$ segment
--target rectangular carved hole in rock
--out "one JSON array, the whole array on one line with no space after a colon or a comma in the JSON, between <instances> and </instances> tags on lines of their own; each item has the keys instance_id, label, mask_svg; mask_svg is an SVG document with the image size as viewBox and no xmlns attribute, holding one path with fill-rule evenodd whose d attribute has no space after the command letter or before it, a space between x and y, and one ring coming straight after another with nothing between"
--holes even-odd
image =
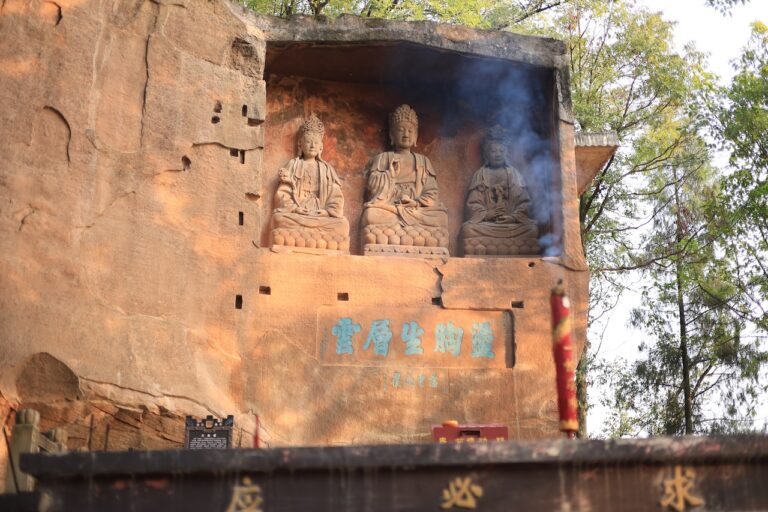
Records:
<instances>
[{"instance_id":1,"label":"rectangular carved hole in rock","mask_svg":"<svg viewBox=\"0 0 768 512\"><path fill-rule=\"evenodd\" d=\"M514 368L516 361L516 326L515 315L509 311L508 314L510 318L510 322L511 334L509 341L506 347L506 352L505 363L507 368Z\"/></svg>"},{"instance_id":2,"label":"rectangular carved hole in rock","mask_svg":"<svg viewBox=\"0 0 768 512\"><path fill-rule=\"evenodd\" d=\"M243 164L245 163L245 150L240 150L240 163Z\"/></svg>"},{"instance_id":3,"label":"rectangular carved hole in rock","mask_svg":"<svg viewBox=\"0 0 768 512\"><path fill-rule=\"evenodd\" d=\"M247 105L243 105L242 108L242 115L243 117L247 117Z\"/></svg>"},{"instance_id":4,"label":"rectangular carved hole in rock","mask_svg":"<svg viewBox=\"0 0 768 512\"><path fill-rule=\"evenodd\" d=\"M434 305L439 306L443 306L442 298L440 297L434 297L431 299L431 303Z\"/></svg>"},{"instance_id":5,"label":"rectangular carved hole in rock","mask_svg":"<svg viewBox=\"0 0 768 512\"><path fill-rule=\"evenodd\" d=\"M215 104L214 109L213 109L215 113L221 113L222 111L222 104L220 101L216 101Z\"/></svg>"},{"instance_id":6,"label":"rectangular carved hole in rock","mask_svg":"<svg viewBox=\"0 0 768 512\"><path fill-rule=\"evenodd\" d=\"M259 286L259 294L266 295L271 295L271 287L267 286Z\"/></svg>"},{"instance_id":7,"label":"rectangular carved hole in rock","mask_svg":"<svg viewBox=\"0 0 768 512\"><path fill-rule=\"evenodd\" d=\"M235 149L230 149L230 155L234 157L240 156L239 155L239 150Z\"/></svg>"},{"instance_id":8,"label":"rectangular carved hole in rock","mask_svg":"<svg viewBox=\"0 0 768 512\"><path fill-rule=\"evenodd\" d=\"M338 293L337 294L337 300L340 301L349 301L349 294L346 292L340 292Z\"/></svg>"},{"instance_id":9,"label":"rectangular carved hole in rock","mask_svg":"<svg viewBox=\"0 0 768 512\"><path fill-rule=\"evenodd\" d=\"M240 211L239 213L238 211L238 222L240 226L243 226L244 224L244 212Z\"/></svg>"},{"instance_id":10,"label":"rectangular carved hole in rock","mask_svg":"<svg viewBox=\"0 0 768 512\"><path fill-rule=\"evenodd\" d=\"M524 307L524 302L522 301L512 301L510 306L512 307L510 308L523 309Z\"/></svg>"},{"instance_id":11,"label":"rectangular carved hole in rock","mask_svg":"<svg viewBox=\"0 0 768 512\"><path fill-rule=\"evenodd\" d=\"M247 123L248 126L250 127L254 127L259 125L263 122L259 120L252 118L248 118Z\"/></svg>"},{"instance_id":12,"label":"rectangular carved hole in rock","mask_svg":"<svg viewBox=\"0 0 768 512\"><path fill-rule=\"evenodd\" d=\"M237 294L235 300L235 308L238 309L242 309L243 302L242 295Z\"/></svg>"}]
</instances>

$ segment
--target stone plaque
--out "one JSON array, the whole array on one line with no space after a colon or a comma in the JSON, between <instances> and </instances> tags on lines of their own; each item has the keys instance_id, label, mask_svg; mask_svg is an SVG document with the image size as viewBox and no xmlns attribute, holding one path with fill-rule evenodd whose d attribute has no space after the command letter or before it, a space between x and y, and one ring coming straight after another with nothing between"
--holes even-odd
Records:
<instances>
[{"instance_id":1,"label":"stone plaque","mask_svg":"<svg viewBox=\"0 0 768 512\"><path fill-rule=\"evenodd\" d=\"M318 309L317 333L319 357L323 364L336 365L451 368L497 368L512 367L514 359L512 319L511 313L504 311L472 310L449 310L438 307L411 309L394 308L390 310L367 308L329 306Z\"/></svg>"},{"instance_id":2,"label":"stone plaque","mask_svg":"<svg viewBox=\"0 0 768 512\"><path fill-rule=\"evenodd\" d=\"M234 422L232 414L221 420L217 419L210 415L205 418L199 421L190 416L186 416L185 435L185 448L194 450L205 449L225 449L231 447L232 433Z\"/></svg>"}]
</instances>

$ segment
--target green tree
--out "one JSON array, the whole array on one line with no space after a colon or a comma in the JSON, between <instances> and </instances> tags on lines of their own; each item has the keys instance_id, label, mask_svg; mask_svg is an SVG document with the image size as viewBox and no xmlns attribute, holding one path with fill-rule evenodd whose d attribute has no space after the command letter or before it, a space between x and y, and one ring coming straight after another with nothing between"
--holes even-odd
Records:
<instances>
[{"instance_id":1,"label":"green tree","mask_svg":"<svg viewBox=\"0 0 768 512\"><path fill-rule=\"evenodd\" d=\"M745 334L749 323L738 312L746 306L736 288L731 271L733 262L724 257L718 242L722 236L713 218L723 201L718 188L720 175L710 164L703 140L693 136L667 164L655 171L647 187L661 187L662 191L651 196L650 206L660 210L643 242L654 262L642 270L646 284L643 290L643 306L633 311L631 321L633 326L646 332L650 338L640 346L641 357L633 363L613 366L607 376L612 382L613 393L603 400L612 412L608 435L672 435L742 430L750 428L761 389L759 378L761 366L767 359L757 340ZM696 124L687 120L686 127Z\"/></svg>"},{"instance_id":2,"label":"green tree","mask_svg":"<svg viewBox=\"0 0 768 512\"><path fill-rule=\"evenodd\" d=\"M337 16L343 14L351 14L367 17L409 20L422 20L426 19L477 27L487 27L489 22L484 18L494 2L490 0L372 0L365 1L358 0L243 0L244 5L259 13L285 17L296 14Z\"/></svg>"},{"instance_id":3,"label":"green tree","mask_svg":"<svg viewBox=\"0 0 768 512\"><path fill-rule=\"evenodd\" d=\"M337 16L343 14L352 14L364 17L382 18L404 20L430 20L464 25L477 28L491 28L497 30L503 30L512 27L519 28L520 24L567 3L570 0L332 0L241 0L244 5L259 13L285 17L297 14Z\"/></svg>"},{"instance_id":4,"label":"green tree","mask_svg":"<svg viewBox=\"0 0 768 512\"><path fill-rule=\"evenodd\" d=\"M764 262L768 252L766 239L768 155L763 135L768 127L768 28L758 23L753 26L752 39L735 65L737 73L730 86L718 94L711 88L705 91L709 110L690 109L697 117L684 123L696 138L706 124L714 125L716 134L731 154L732 172L725 174L711 167L702 141L697 150L688 143L676 151L677 157L655 173L650 183L671 183L663 193L648 195L658 211L651 234L643 240L653 264L643 269L647 284L643 292L643 308L633 311L632 324L650 334L649 341L641 345L641 357L634 363L612 364L602 377L611 381L614 393L605 400L611 411L611 435L669 434L742 431L754 428L755 405L768 388L761 381L768 356L761 346L767 327L768 276Z\"/></svg>"},{"instance_id":5,"label":"green tree","mask_svg":"<svg viewBox=\"0 0 768 512\"><path fill-rule=\"evenodd\" d=\"M599 319L616 304L625 287L627 273L644 268L664 257L665 253L649 253L636 233L644 228L663 212L659 205L649 212L643 205L665 190L665 184L657 183L652 187L646 186L651 175L671 161L695 134L679 129L675 120L685 115L694 96L712 87L713 79L705 70L703 56L690 47L682 55L675 51L672 44L673 26L659 15L633 6L631 2L610 2L575 0L558 9L549 27L538 31L564 40L569 48L574 113L580 128L585 131L612 131L617 134L622 148L606 165L580 199L580 214L582 237L592 274L590 305L590 325L594 327ZM598 339L587 345L578 371L581 412L589 409L585 390L589 387L588 376L602 342Z\"/></svg>"},{"instance_id":6,"label":"green tree","mask_svg":"<svg viewBox=\"0 0 768 512\"><path fill-rule=\"evenodd\" d=\"M729 199L723 210L724 215L722 224L727 250L736 263L734 270L738 284L738 290L749 302L749 319L764 332L768 332L768 240L768 145L765 135L768 131L768 26L758 22L753 24L752 35L748 45L735 63L736 73L729 87L724 90L724 100L713 107L718 122L717 133L725 149L730 152L730 163L733 170L725 179L725 186Z\"/></svg>"}]
</instances>

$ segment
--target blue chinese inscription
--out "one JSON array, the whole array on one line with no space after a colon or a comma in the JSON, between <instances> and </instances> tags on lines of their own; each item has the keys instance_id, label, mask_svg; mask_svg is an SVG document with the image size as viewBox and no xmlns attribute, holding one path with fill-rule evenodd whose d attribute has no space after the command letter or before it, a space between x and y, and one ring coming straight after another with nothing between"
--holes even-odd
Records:
<instances>
[{"instance_id":1,"label":"blue chinese inscription","mask_svg":"<svg viewBox=\"0 0 768 512\"><path fill-rule=\"evenodd\" d=\"M416 321L411 321L403 325L401 338L406 345L405 354L410 355L422 354L423 350L420 337L426 332L419 325Z\"/></svg>"},{"instance_id":2,"label":"blue chinese inscription","mask_svg":"<svg viewBox=\"0 0 768 512\"><path fill-rule=\"evenodd\" d=\"M496 356L493 352L493 343L494 337L491 326L489 322L480 322L478 323L474 323L472 329L472 351L471 356L474 358L493 358Z\"/></svg>"},{"instance_id":3,"label":"blue chinese inscription","mask_svg":"<svg viewBox=\"0 0 768 512\"><path fill-rule=\"evenodd\" d=\"M438 324L436 328L436 339L435 352L445 352L450 353L457 357L460 353L464 330L460 327L454 326L452 322L448 322L447 324Z\"/></svg>"},{"instance_id":4,"label":"blue chinese inscription","mask_svg":"<svg viewBox=\"0 0 768 512\"><path fill-rule=\"evenodd\" d=\"M354 323L352 319L347 317L341 319L332 327L332 334L337 338L336 347L336 354L352 354L354 350L352 342L352 338L357 332L361 331L361 325Z\"/></svg>"},{"instance_id":5,"label":"blue chinese inscription","mask_svg":"<svg viewBox=\"0 0 768 512\"><path fill-rule=\"evenodd\" d=\"M390 342L393 335L390 329L389 320L374 320L371 325L371 328L362 350L367 350L373 342L374 350L374 354L386 357L388 355Z\"/></svg>"},{"instance_id":6,"label":"blue chinese inscription","mask_svg":"<svg viewBox=\"0 0 768 512\"><path fill-rule=\"evenodd\" d=\"M434 343L434 352L448 354L458 359L461 354L465 329L451 321L436 324L434 331L434 340L430 339L429 335L416 319L402 323L401 338L403 344L391 344L394 334L391 327L396 321L388 319L378 319L370 322L367 335L361 349L376 356L388 357L391 351L396 355L413 357L425 354L424 345ZM331 327L331 332L336 339L336 354L346 356L355 354L356 349L360 350L356 335L362 331L364 326L354 321L353 317L342 317ZM494 329L491 321L472 322L471 333L471 353L465 352L465 357L493 359L495 355L493 343L495 339ZM432 384L427 374L422 380L417 376L413 384L422 387ZM399 386L407 385L407 375L399 376Z\"/></svg>"}]
</instances>

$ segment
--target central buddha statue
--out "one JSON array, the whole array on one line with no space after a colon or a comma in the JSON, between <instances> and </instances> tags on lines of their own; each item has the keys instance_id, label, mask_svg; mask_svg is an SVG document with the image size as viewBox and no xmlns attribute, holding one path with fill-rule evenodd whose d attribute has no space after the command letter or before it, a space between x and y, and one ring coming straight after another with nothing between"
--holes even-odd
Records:
<instances>
[{"instance_id":1,"label":"central buddha statue","mask_svg":"<svg viewBox=\"0 0 768 512\"><path fill-rule=\"evenodd\" d=\"M400 105L389 118L390 140L394 150L378 154L371 161L366 173L366 200L362 217L364 248L365 254L392 254L422 256L448 256L448 219L446 209L439 200L437 178L431 162L427 157L411 150L417 142L418 130L418 118L415 111L408 105Z\"/></svg>"}]
</instances>

